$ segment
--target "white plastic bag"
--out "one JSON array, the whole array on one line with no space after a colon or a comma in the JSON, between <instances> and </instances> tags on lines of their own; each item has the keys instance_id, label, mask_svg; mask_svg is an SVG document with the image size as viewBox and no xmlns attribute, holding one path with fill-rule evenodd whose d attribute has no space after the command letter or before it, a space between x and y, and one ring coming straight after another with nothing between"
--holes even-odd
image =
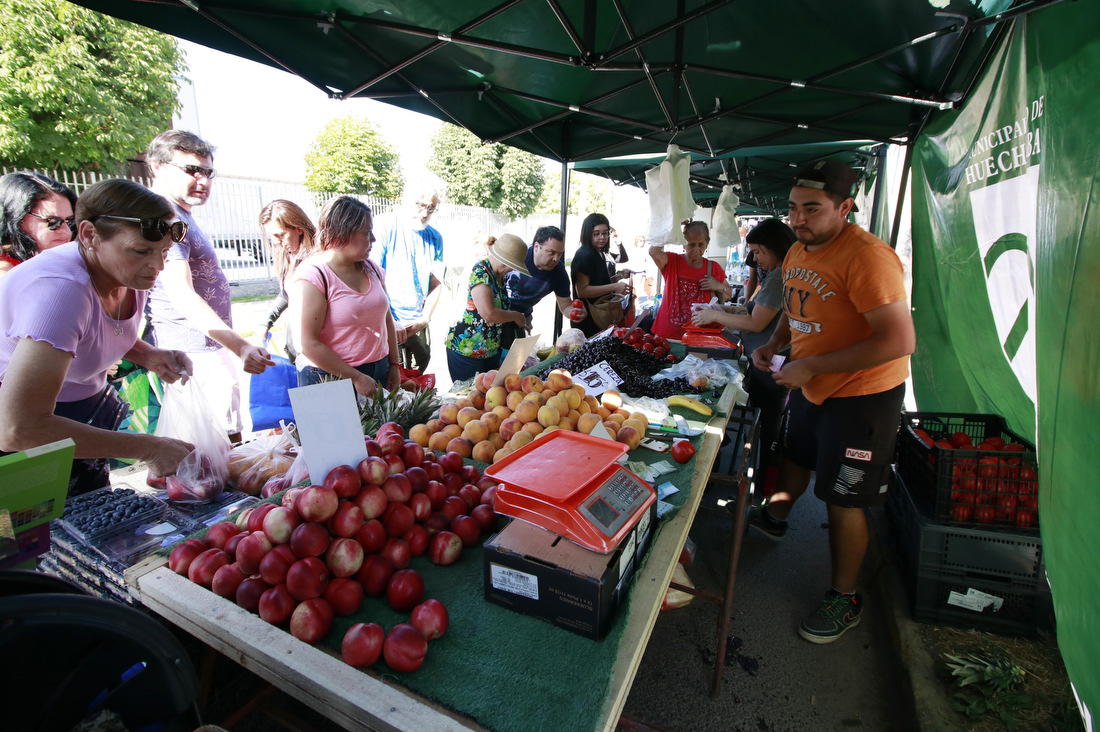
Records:
<instances>
[{"instance_id":1,"label":"white plastic bag","mask_svg":"<svg viewBox=\"0 0 1100 732\"><path fill-rule=\"evenodd\" d=\"M568 353L575 348L582 346L587 341L582 330L575 328L565 329L555 342L555 349L560 353Z\"/></svg>"},{"instance_id":2,"label":"white plastic bag","mask_svg":"<svg viewBox=\"0 0 1100 732\"><path fill-rule=\"evenodd\" d=\"M711 359L703 360L689 353L679 362L663 370L654 376L654 380L682 378L686 379L690 385L696 388L720 388L731 382L741 386L743 375L732 361L721 359Z\"/></svg>"},{"instance_id":3,"label":"white plastic bag","mask_svg":"<svg viewBox=\"0 0 1100 732\"><path fill-rule=\"evenodd\" d=\"M666 158L659 166L645 172L650 210L650 227L646 242L651 246L682 245L686 243L681 228L682 221L693 218L696 207L691 195L689 179L690 158L674 145L669 145Z\"/></svg>"},{"instance_id":4,"label":"white plastic bag","mask_svg":"<svg viewBox=\"0 0 1100 732\"><path fill-rule=\"evenodd\" d=\"M719 256L724 258L730 247L740 246L741 238L736 215L739 199L731 185L727 185L723 188L712 216L710 233L712 246L716 245L715 252L712 257Z\"/></svg>"},{"instance_id":5,"label":"white plastic bag","mask_svg":"<svg viewBox=\"0 0 1100 732\"><path fill-rule=\"evenodd\" d=\"M223 426L214 419L204 396L192 378L183 383L164 383L164 395L156 435L174 438L191 443L195 448L180 464L174 476L169 476L167 480L168 496L170 500L184 502L208 502L223 491L229 474L228 457L231 446Z\"/></svg>"}]
</instances>

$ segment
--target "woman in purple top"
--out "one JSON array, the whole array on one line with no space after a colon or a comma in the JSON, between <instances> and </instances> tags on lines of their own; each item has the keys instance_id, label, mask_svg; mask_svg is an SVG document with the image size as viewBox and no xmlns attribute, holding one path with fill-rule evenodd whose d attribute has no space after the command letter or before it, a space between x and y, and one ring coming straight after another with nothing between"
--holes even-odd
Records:
<instances>
[{"instance_id":1,"label":"woman in purple top","mask_svg":"<svg viewBox=\"0 0 1100 732\"><path fill-rule=\"evenodd\" d=\"M167 201L135 182L115 179L92 184L77 201L77 240L40 253L0 279L0 451L20 451L69 437L77 447L70 485L70 495L91 490L108 483L107 458L131 458L145 461L154 475L172 474L193 446L183 441L153 435L116 432L127 408L106 382L108 368L123 358L144 366L169 383L191 373L191 362L184 353L156 348L139 339L147 293L164 267L164 257L172 242L182 239L187 230Z\"/></svg>"}]
</instances>

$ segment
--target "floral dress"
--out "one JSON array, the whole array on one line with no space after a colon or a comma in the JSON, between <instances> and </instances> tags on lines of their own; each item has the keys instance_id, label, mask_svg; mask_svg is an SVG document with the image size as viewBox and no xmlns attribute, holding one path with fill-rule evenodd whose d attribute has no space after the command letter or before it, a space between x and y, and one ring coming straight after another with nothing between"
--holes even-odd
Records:
<instances>
[{"instance_id":1,"label":"floral dress","mask_svg":"<svg viewBox=\"0 0 1100 732\"><path fill-rule=\"evenodd\" d=\"M476 263L472 266L465 310L456 324L449 330L446 343L446 348L469 358L480 359L490 358L499 354L502 350L501 342L505 323L490 323L484 320L478 312L472 297L473 287L480 285L488 285L492 290L495 307L499 309L511 309L511 303L501 283L499 283L491 267L490 261L486 258Z\"/></svg>"}]
</instances>

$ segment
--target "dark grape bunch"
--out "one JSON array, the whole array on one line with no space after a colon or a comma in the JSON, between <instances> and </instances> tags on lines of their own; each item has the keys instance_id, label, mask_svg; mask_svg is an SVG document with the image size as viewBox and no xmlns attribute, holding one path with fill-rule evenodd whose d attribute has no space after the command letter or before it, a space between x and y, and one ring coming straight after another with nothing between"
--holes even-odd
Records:
<instances>
[{"instance_id":1,"label":"dark grape bunch","mask_svg":"<svg viewBox=\"0 0 1100 732\"><path fill-rule=\"evenodd\" d=\"M103 533L114 527L146 513L160 508L160 504L154 498L138 494L130 488L120 488L115 490L105 491L97 491L72 498L67 503L63 518L75 529L86 535Z\"/></svg>"},{"instance_id":2,"label":"dark grape bunch","mask_svg":"<svg viewBox=\"0 0 1100 732\"><path fill-rule=\"evenodd\" d=\"M640 397L663 398L676 394L699 393L701 390L692 387L682 378L671 380L653 380L652 376L670 365L668 361L654 356L625 343L621 339L608 336L585 344L538 373L539 377L545 380L550 370L557 368L568 370L572 375L583 371L602 361L607 361L624 382L618 388L623 394Z\"/></svg>"}]
</instances>

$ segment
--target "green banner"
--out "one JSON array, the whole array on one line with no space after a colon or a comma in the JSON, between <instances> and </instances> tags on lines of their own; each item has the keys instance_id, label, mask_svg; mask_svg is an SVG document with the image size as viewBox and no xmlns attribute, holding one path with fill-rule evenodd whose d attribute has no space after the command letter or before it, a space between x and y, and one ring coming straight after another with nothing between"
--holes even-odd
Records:
<instances>
[{"instance_id":1,"label":"green banner","mask_svg":"<svg viewBox=\"0 0 1100 732\"><path fill-rule=\"evenodd\" d=\"M1095 537L1100 521L1100 492L1094 487L1100 334L1100 217L1096 215L1100 177L1100 138L1094 128L1100 93L1100 13L1086 11L1082 3L1063 3L1017 20L963 109L938 116L916 143L913 164L913 305L919 345L913 358L914 390L921 410L1002 414L1014 431L1037 439L1041 489L1040 516L1046 564L1055 603L1059 646L1087 720L1100 705L1100 558Z\"/></svg>"}]
</instances>

